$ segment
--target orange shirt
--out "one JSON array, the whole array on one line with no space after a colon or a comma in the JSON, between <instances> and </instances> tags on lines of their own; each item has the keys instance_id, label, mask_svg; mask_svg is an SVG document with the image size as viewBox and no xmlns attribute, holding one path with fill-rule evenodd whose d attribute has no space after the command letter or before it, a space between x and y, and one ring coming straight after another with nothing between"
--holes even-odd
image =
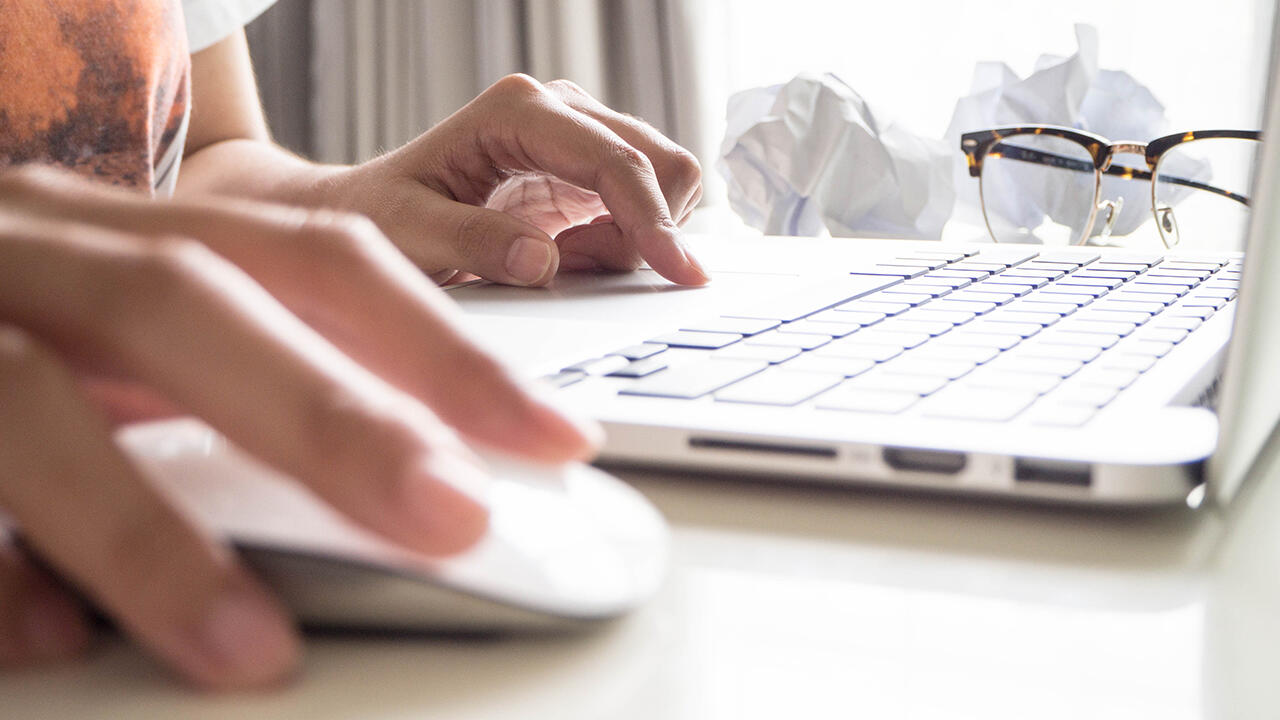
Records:
<instances>
[{"instance_id":1,"label":"orange shirt","mask_svg":"<svg viewBox=\"0 0 1280 720\"><path fill-rule=\"evenodd\" d=\"M0 0L0 166L37 163L64 166L96 180L149 192L170 193L177 176L189 113L190 60L181 6L179 0Z\"/></svg>"}]
</instances>

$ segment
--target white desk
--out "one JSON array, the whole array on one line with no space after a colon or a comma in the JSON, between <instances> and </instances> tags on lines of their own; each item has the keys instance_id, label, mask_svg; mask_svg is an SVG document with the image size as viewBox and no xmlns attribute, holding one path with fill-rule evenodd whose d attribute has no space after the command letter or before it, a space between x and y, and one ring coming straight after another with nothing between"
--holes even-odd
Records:
<instances>
[{"instance_id":1,"label":"white desk","mask_svg":"<svg viewBox=\"0 0 1280 720\"><path fill-rule=\"evenodd\" d=\"M506 639L322 637L310 639L303 676L279 693L236 697L203 696L186 691L142 655L119 641L106 642L84 664L0 675L0 718L401 718L710 719L855 717L894 718L1263 718L1280 716L1280 544L1280 453L1273 451L1248 492L1230 512L1103 513L983 503L922 496L623 473L660 506L675 527L673 573L655 602L627 619L582 636Z\"/></svg>"}]
</instances>

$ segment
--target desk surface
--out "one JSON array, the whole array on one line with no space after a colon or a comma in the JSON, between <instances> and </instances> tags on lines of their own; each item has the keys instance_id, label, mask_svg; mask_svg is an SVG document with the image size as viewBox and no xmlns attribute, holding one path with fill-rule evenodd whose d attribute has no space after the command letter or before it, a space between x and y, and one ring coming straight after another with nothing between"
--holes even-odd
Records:
<instances>
[{"instance_id":1,"label":"desk surface","mask_svg":"<svg viewBox=\"0 0 1280 720\"><path fill-rule=\"evenodd\" d=\"M19 718L431 718L680 719L812 717L943 718L1131 718L1274 717L1280 705L1274 670L1280 662L1280 522L1280 463L1273 449L1238 503L1227 511L1102 512L988 503L936 497L621 472L666 512L674 527L673 572L660 597L634 616L581 636L510 639L311 637L302 677L276 694L206 697L184 690L146 658L120 641L106 641L86 663L0 676L0 716Z\"/></svg>"}]
</instances>

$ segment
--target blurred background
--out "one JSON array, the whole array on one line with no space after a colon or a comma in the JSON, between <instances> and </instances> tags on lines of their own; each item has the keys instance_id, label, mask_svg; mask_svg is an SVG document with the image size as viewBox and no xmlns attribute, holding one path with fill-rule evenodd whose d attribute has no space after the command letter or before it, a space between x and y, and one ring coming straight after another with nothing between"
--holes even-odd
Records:
<instances>
[{"instance_id":1,"label":"blurred background","mask_svg":"<svg viewBox=\"0 0 1280 720\"><path fill-rule=\"evenodd\" d=\"M1272 3L1266 0L1187 1L1089 0L1049 3L1011 3L1006 0L894 0L890 3L829 0L281 0L248 28L265 104L277 139L300 153L324 161L355 162L400 145L448 115L504 74L523 71L543 80L568 77L615 108L640 116L697 153L709 171L723 138L726 99L738 90L784 82L802 71L837 73L882 113L923 136L942 138L957 99L968 92L976 61L1002 60L1024 76L1041 53L1068 55L1076 50L1074 23L1090 23L1100 32L1100 68L1128 70L1163 102L1173 130L1215 127L1257 128ZM707 205L724 204L723 183L708 171Z\"/></svg>"}]
</instances>

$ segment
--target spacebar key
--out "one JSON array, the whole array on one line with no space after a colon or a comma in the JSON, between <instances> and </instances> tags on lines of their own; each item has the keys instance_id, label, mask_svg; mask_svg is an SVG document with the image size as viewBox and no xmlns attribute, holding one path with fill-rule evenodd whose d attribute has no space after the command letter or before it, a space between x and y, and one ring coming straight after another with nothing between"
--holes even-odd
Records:
<instances>
[{"instance_id":1,"label":"spacebar key","mask_svg":"<svg viewBox=\"0 0 1280 720\"><path fill-rule=\"evenodd\" d=\"M630 395L690 399L701 397L761 371L770 366L768 362L744 361L721 359L706 359L670 368L641 379L621 390L619 394Z\"/></svg>"}]
</instances>

